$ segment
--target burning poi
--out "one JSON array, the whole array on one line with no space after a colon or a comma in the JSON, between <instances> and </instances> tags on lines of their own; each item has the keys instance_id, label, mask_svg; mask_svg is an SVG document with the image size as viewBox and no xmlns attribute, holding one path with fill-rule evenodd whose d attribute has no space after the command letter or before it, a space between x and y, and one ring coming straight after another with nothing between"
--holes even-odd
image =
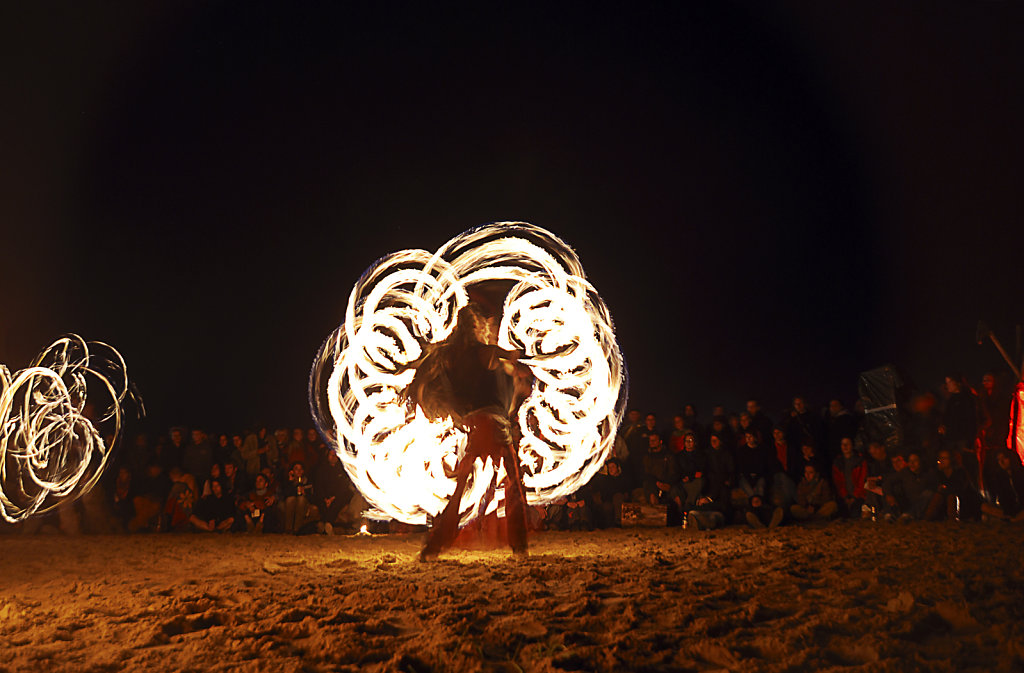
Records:
<instances>
[{"instance_id":1,"label":"burning poi","mask_svg":"<svg viewBox=\"0 0 1024 673\"><path fill-rule=\"evenodd\" d=\"M606 305L586 278L575 252L552 233L524 222L489 224L460 234L434 253L409 249L382 257L365 272L351 292L343 323L327 338L314 361L310 381L311 412L320 431L340 457L352 481L372 507L367 516L416 524L435 523L423 555L429 557L450 543L455 529L486 513L519 519L521 491L527 504L542 506L574 492L596 473L610 453L626 401L625 371ZM525 553L525 540L516 540L509 534L514 551Z\"/></svg>"},{"instance_id":2,"label":"burning poi","mask_svg":"<svg viewBox=\"0 0 1024 673\"><path fill-rule=\"evenodd\" d=\"M49 511L88 492L100 478L120 434L124 400L132 395L124 361L116 349L102 342L88 342L76 335L68 335L57 340L38 355L31 366L12 375L6 366L0 363L0 516L12 523ZM101 430L114 439L105 441Z\"/></svg>"}]
</instances>

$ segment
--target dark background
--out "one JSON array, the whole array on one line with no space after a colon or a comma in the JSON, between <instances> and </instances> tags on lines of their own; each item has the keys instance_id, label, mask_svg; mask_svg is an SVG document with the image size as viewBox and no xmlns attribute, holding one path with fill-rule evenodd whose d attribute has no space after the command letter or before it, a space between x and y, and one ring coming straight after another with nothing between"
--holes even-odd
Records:
<instances>
[{"instance_id":1,"label":"dark background","mask_svg":"<svg viewBox=\"0 0 1024 673\"><path fill-rule=\"evenodd\" d=\"M0 361L17 370L54 337L69 330L119 347L148 404L154 431L176 423L233 431L252 423L308 425L305 392L309 364L322 339L339 323L353 282L383 253L410 247L433 249L464 229L495 220L526 220L552 230L573 245L611 310L631 376L630 403L668 415L693 400L704 419L716 402L738 410L747 395L758 395L775 414L798 392L819 406L836 395L852 406L858 372L892 361L924 387L936 387L947 370L961 370L976 381L987 367L1006 369L992 345L974 345L975 322L985 318L1012 350L1014 325L1023 322L1021 200L1024 100L1024 11L1018 2L715 3L634 8L621 3L531 8L515 3L439 7L390 3L191 3L4 7L0 48L5 97L0 116Z\"/></svg>"}]
</instances>

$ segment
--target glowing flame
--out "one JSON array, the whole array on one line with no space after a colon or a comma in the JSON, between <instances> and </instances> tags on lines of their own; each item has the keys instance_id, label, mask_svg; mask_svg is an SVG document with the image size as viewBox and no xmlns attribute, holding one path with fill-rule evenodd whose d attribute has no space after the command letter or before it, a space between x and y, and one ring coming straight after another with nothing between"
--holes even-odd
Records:
<instances>
[{"instance_id":1,"label":"glowing flame","mask_svg":"<svg viewBox=\"0 0 1024 673\"><path fill-rule=\"evenodd\" d=\"M1011 451L1015 451L1020 456L1022 461L1024 461L1024 382L1019 382L1015 391L1013 405L1013 413L1011 413L1011 422L1010 432L1008 438L1008 447Z\"/></svg>"},{"instance_id":2,"label":"glowing flame","mask_svg":"<svg viewBox=\"0 0 1024 673\"><path fill-rule=\"evenodd\" d=\"M430 422L419 409L409 412L399 397L414 375L414 370L401 368L419 358L425 344L441 341L451 333L459 310L468 303L468 289L479 282L507 281L511 288L505 298L497 345L526 353L520 362L528 366L536 379L532 393L519 409L520 451L528 504L546 504L573 492L592 478L610 453L625 404L624 367L605 304L586 278L575 252L550 232L526 223L495 223L462 233L435 252L408 250L385 256L367 270L351 292L343 324L325 341L313 365L310 382L311 412L322 434L332 443L357 488L374 508L368 515L422 525L442 510L455 489L454 468L465 449L465 434L448 419ZM503 512L505 467L478 460L460 506L462 524L482 513Z\"/></svg>"},{"instance_id":3,"label":"glowing flame","mask_svg":"<svg viewBox=\"0 0 1024 673\"><path fill-rule=\"evenodd\" d=\"M66 498L74 499L89 491L102 474L112 447L105 444L98 427L111 421L115 441L120 432L123 400L130 392L124 360L114 348L99 342L88 342L73 334L56 341L41 353L30 366L12 376L6 366L0 364L0 515L11 523L52 510ZM86 404L95 405L97 387L107 407L94 418L87 417Z\"/></svg>"}]
</instances>

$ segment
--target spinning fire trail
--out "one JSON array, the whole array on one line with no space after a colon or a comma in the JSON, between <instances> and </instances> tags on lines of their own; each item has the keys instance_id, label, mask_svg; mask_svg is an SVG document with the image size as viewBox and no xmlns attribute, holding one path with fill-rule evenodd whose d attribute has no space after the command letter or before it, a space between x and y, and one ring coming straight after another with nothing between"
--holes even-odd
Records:
<instances>
[{"instance_id":1,"label":"spinning fire trail","mask_svg":"<svg viewBox=\"0 0 1024 673\"><path fill-rule=\"evenodd\" d=\"M39 354L31 366L12 375L5 365L0 364L0 516L12 523L50 511L66 499L72 500L88 492L101 476L120 433L124 399L131 395L123 357L113 348L100 342L87 342L74 334L59 339ZM104 428L113 439L108 446L100 430Z\"/></svg>"},{"instance_id":2,"label":"spinning fire trail","mask_svg":"<svg viewBox=\"0 0 1024 673\"><path fill-rule=\"evenodd\" d=\"M422 525L440 513L455 490L455 467L466 451L466 432L449 418L429 420L420 407L409 409L402 395L415 376L414 364L428 345L443 342L453 331L459 311L470 302L470 294L495 296L500 318L494 341L499 348L523 353L520 362L533 374L534 386L513 420L521 434L518 450L528 504L545 504L575 491L595 474L611 451L626 401L625 370L605 303L587 280L576 254L554 234L525 222L493 223L460 234L435 252L408 250L386 255L369 268L352 289L343 323L327 338L315 359L310 378L310 401L313 418L342 460L351 479L373 508L369 515ZM504 465L477 459L459 507L461 525L482 514L504 514Z\"/></svg>"}]
</instances>

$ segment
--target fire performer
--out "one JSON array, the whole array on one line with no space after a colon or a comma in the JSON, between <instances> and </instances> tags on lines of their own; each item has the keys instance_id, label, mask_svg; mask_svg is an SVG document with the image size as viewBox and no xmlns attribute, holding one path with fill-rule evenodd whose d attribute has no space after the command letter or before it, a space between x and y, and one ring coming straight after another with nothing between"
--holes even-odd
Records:
<instances>
[{"instance_id":1,"label":"fire performer","mask_svg":"<svg viewBox=\"0 0 1024 673\"><path fill-rule=\"evenodd\" d=\"M525 503L545 505L567 497L592 478L612 450L626 400L625 367L614 336L610 314L572 249L550 232L524 222L498 222L465 231L435 251L405 250L382 257L363 274L350 293L344 321L325 339L310 370L310 410L319 430L340 458L350 478L369 506L367 519L392 519L415 525L434 522L422 555L427 560L452 544L460 524L503 514L512 549L525 555Z\"/></svg>"},{"instance_id":2,"label":"fire performer","mask_svg":"<svg viewBox=\"0 0 1024 673\"><path fill-rule=\"evenodd\" d=\"M421 561L434 560L439 553L452 545L458 532L462 496L477 459L485 462L488 457L496 467L503 462L506 475L504 488L508 541L515 555L522 557L527 555L526 524L526 501L516 442L512 430L518 407L530 393L533 378L529 368L518 362L522 352L505 350L496 345L496 317L487 315L481 303L472 301L460 310L453 332L445 340L429 346L422 357L410 364L417 372L404 394L408 404L419 407L427 418L437 420L449 417L468 434L466 448L456 468L456 487L443 511L434 520L425 545L420 554Z\"/></svg>"}]
</instances>

